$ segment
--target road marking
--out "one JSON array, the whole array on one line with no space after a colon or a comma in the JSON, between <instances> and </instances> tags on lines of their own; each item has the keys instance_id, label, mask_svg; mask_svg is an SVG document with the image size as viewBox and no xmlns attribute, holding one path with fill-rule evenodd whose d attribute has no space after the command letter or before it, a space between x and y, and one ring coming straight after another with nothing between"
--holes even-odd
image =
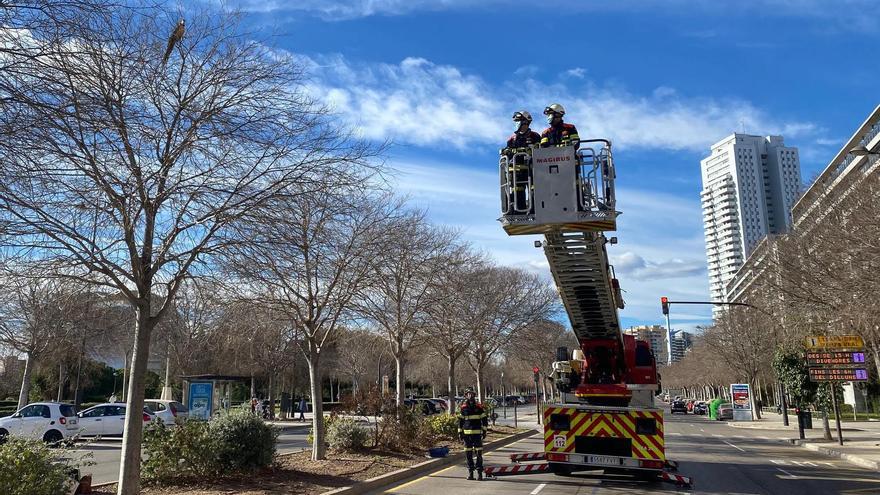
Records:
<instances>
[{"instance_id":1,"label":"road marking","mask_svg":"<svg viewBox=\"0 0 880 495\"><path fill-rule=\"evenodd\" d=\"M705 429L701 428L700 429L701 432L705 432Z\"/></svg>"},{"instance_id":2,"label":"road marking","mask_svg":"<svg viewBox=\"0 0 880 495\"><path fill-rule=\"evenodd\" d=\"M792 478L796 478L798 477L780 468L777 468L777 470Z\"/></svg>"},{"instance_id":3,"label":"road marking","mask_svg":"<svg viewBox=\"0 0 880 495\"><path fill-rule=\"evenodd\" d=\"M726 441L722 440L724 443L742 452L746 452L747 451L743 449Z\"/></svg>"},{"instance_id":4,"label":"road marking","mask_svg":"<svg viewBox=\"0 0 880 495\"><path fill-rule=\"evenodd\" d=\"M772 459L769 461L771 462L778 465L786 465L786 461L782 460L778 460Z\"/></svg>"},{"instance_id":5,"label":"road marking","mask_svg":"<svg viewBox=\"0 0 880 495\"><path fill-rule=\"evenodd\" d=\"M713 437L722 438L723 436L724 435L716 434L712 434Z\"/></svg>"},{"instance_id":6,"label":"road marking","mask_svg":"<svg viewBox=\"0 0 880 495\"><path fill-rule=\"evenodd\" d=\"M762 440L770 440L770 438L765 436L758 436L760 437L756 437Z\"/></svg>"},{"instance_id":7,"label":"road marking","mask_svg":"<svg viewBox=\"0 0 880 495\"><path fill-rule=\"evenodd\" d=\"M673 436L683 436L683 433L677 432L671 432L666 435Z\"/></svg>"},{"instance_id":8,"label":"road marking","mask_svg":"<svg viewBox=\"0 0 880 495\"><path fill-rule=\"evenodd\" d=\"M435 475L438 475L454 468L459 467L458 465L453 465L439 471L433 472L410 481L396 486L387 490L383 491L383 494L387 494L394 493L395 490L398 490L420 481L424 479L429 478Z\"/></svg>"},{"instance_id":9,"label":"road marking","mask_svg":"<svg viewBox=\"0 0 880 495\"><path fill-rule=\"evenodd\" d=\"M830 467L836 467L830 462L821 462L821 463L826 465Z\"/></svg>"},{"instance_id":10,"label":"road marking","mask_svg":"<svg viewBox=\"0 0 880 495\"><path fill-rule=\"evenodd\" d=\"M539 484L529 495L537 495L546 485L546 483L541 483L543 484Z\"/></svg>"},{"instance_id":11,"label":"road marking","mask_svg":"<svg viewBox=\"0 0 880 495\"><path fill-rule=\"evenodd\" d=\"M817 465L812 462L807 461L802 464L804 464L811 467L818 467Z\"/></svg>"}]
</instances>

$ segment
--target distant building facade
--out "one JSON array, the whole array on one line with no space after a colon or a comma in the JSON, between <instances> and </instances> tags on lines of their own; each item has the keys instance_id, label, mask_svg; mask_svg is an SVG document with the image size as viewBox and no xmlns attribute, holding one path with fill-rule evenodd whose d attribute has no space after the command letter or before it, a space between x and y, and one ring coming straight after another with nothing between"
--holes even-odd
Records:
<instances>
[{"instance_id":1,"label":"distant building facade","mask_svg":"<svg viewBox=\"0 0 880 495\"><path fill-rule=\"evenodd\" d=\"M711 146L711 155L701 160L702 188L701 195L711 301L727 302L726 286L761 240L767 235L785 232L792 223L790 210L798 199L801 186L800 162L797 148L786 146L782 136L758 136L735 133ZM713 309L716 315L721 307Z\"/></svg>"},{"instance_id":2,"label":"distant building facade","mask_svg":"<svg viewBox=\"0 0 880 495\"><path fill-rule=\"evenodd\" d=\"M632 336L639 340L648 342L657 363L665 365L667 363L666 336L666 328L659 325L644 325L640 326L634 326L622 331L626 334Z\"/></svg>"},{"instance_id":3,"label":"distant building facade","mask_svg":"<svg viewBox=\"0 0 880 495\"><path fill-rule=\"evenodd\" d=\"M791 208L792 230L800 232L809 232L813 226L822 221L829 215L833 217L839 215L846 210L846 197L869 177L880 173L880 156L873 154L865 155L851 152L858 147L864 147L869 151L875 153L880 152L880 106L877 106L832 159L822 172ZM774 259L778 256L775 236L769 236L757 245L746 261L734 275L726 282L725 293L729 302L749 302L752 295L759 297L756 293L762 286L773 282L772 277L780 277L774 268Z\"/></svg>"}]
</instances>

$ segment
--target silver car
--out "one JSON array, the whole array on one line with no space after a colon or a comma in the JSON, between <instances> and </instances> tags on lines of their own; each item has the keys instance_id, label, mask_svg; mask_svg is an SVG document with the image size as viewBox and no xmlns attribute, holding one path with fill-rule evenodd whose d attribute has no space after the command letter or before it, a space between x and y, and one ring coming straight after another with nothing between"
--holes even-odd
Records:
<instances>
[{"instance_id":1,"label":"silver car","mask_svg":"<svg viewBox=\"0 0 880 495\"><path fill-rule=\"evenodd\" d=\"M169 400L147 399L144 403L146 408L164 422L164 424L169 426L174 425L186 420L189 414L188 408L180 402Z\"/></svg>"}]
</instances>

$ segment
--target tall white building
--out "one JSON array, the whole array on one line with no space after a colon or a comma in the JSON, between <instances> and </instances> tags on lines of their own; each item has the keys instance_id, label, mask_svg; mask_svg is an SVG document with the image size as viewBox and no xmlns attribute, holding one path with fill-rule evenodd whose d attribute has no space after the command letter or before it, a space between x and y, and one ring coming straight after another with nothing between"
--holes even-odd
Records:
<instances>
[{"instance_id":1,"label":"tall white building","mask_svg":"<svg viewBox=\"0 0 880 495\"><path fill-rule=\"evenodd\" d=\"M735 133L711 146L711 155L701 160L701 167L703 188L701 193L711 299L720 302L726 302L725 287L761 239L767 235L785 232L791 224L791 208L798 199L801 186L800 166L797 148L785 146L781 136L757 136Z\"/></svg>"},{"instance_id":2,"label":"tall white building","mask_svg":"<svg viewBox=\"0 0 880 495\"><path fill-rule=\"evenodd\" d=\"M623 330L623 333L633 336L638 340L644 341L648 343L654 355L657 365L665 365L667 361L666 332L666 328L659 325L643 325L641 326L634 326Z\"/></svg>"}]
</instances>

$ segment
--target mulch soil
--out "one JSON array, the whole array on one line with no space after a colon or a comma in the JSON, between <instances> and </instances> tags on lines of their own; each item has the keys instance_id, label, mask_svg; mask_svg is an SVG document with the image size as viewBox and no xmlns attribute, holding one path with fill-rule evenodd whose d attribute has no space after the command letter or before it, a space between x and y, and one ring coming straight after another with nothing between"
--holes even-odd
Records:
<instances>
[{"instance_id":1,"label":"mulch soil","mask_svg":"<svg viewBox=\"0 0 880 495\"><path fill-rule=\"evenodd\" d=\"M142 491L142 495L226 495L230 494L253 495L270 495L287 494L316 495L337 488L350 485L428 460L424 454L409 454L373 451L358 453L328 452L327 459L320 461L311 461L311 450L278 456L276 467L249 476L200 481L193 484L158 487L147 487ZM487 442L507 436L517 432L512 427L496 426L488 434ZM95 495L114 495L116 486L109 486L93 491ZM464 447L458 442L440 442L450 447L451 453L462 451Z\"/></svg>"}]
</instances>

